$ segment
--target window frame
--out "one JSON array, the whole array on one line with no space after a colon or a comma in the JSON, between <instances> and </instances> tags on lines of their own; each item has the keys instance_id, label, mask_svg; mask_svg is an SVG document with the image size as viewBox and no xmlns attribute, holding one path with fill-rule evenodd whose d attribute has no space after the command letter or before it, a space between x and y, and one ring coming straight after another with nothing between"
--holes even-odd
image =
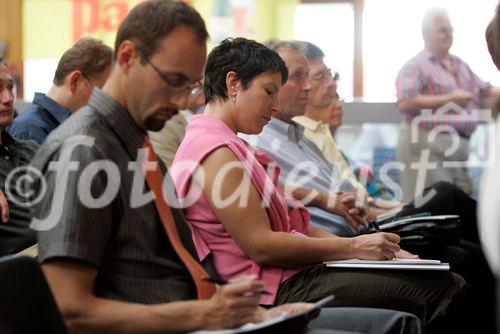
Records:
<instances>
[{"instance_id":1,"label":"window frame","mask_svg":"<svg viewBox=\"0 0 500 334\"><path fill-rule=\"evenodd\" d=\"M352 90L354 98L360 98L364 96L363 69L363 20L364 0L301 0L300 4L314 4L337 3L347 3L353 5L354 17L354 51L353 60L354 58L353 67L353 85Z\"/></svg>"}]
</instances>

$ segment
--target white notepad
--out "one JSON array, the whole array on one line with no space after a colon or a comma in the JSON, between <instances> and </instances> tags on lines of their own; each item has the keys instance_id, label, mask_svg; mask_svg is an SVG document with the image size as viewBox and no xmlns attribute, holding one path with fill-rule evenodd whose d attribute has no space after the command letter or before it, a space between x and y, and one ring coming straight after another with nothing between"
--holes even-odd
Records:
<instances>
[{"instance_id":1,"label":"white notepad","mask_svg":"<svg viewBox=\"0 0 500 334\"><path fill-rule=\"evenodd\" d=\"M189 333L192 334L228 334L245 333L253 331L270 327L279 323L292 320L299 317L306 316L310 313L314 311L319 309L334 299L333 295L326 297L311 305L310 307L303 311L295 313L282 316L266 321L257 324L253 323L249 323L242 326L238 328L233 329L221 330L203 330Z\"/></svg>"},{"instance_id":2,"label":"white notepad","mask_svg":"<svg viewBox=\"0 0 500 334\"><path fill-rule=\"evenodd\" d=\"M374 269L382 269L405 270L430 270L449 271L450 268L448 263L443 263L439 260L423 259L397 259L381 261L371 260L349 259L348 260L328 261L323 262L327 267L342 268Z\"/></svg>"}]
</instances>

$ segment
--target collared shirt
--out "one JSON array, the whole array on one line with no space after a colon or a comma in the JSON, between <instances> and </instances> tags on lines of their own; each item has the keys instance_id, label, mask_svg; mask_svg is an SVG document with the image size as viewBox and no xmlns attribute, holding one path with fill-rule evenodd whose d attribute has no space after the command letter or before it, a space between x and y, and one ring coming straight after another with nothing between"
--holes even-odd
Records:
<instances>
[{"instance_id":1,"label":"collared shirt","mask_svg":"<svg viewBox=\"0 0 500 334\"><path fill-rule=\"evenodd\" d=\"M315 145L303 136L304 127L294 122L289 124L273 117L259 135L251 135L237 134L252 145L267 152L278 164L281 168L280 180L282 184L299 187L304 187L324 192L328 192L337 190L350 191L354 190L353 186L347 181L341 179L338 168L327 161ZM311 223L340 236L353 236L358 234L344 218L316 207L309 207L311 218Z\"/></svg>"},{"instance_id":2,"label":"collared shirt","mask_svg":"<svg viewBox=\"0 0 500 334\"><path fill-rule=\"evenodd\" d=\"M42 144L48 135L71 115L68 110L44 94L40 93L36 93L34 99L30 108L14 119L13 123L7 130L15 139L24 139L35 140L38 144Z\"/></svg>"},{"instance_id":3,"label":"collared shirt","mask_svg":"<svg viewBox=\"0 0 500 334\"><path fill-rule=\"evenodd\" d=\"M31 164L42 171L47 181L47 193L33 211L38 220L52 215L48 222L50 226L35 221L31 224L39 230L39 258L41 262L60 257L80 260L96 268L97 274L94 286L94 295L106 298L148 304L196 298L195 287L190 275L169 242L153 202L141 203L141 195L148 192L139 166L134 162L143 143L146 133L138 127L127 110L102 91L95 88L88 105L62 124L44 143ZM172 208L172 213L182 241L190 253L197 258L189 229L180 211ZM51 170L50 161L58 161L69 155L76 165L66 178ZM111 196L105 206L101 201L94 205L88 198L98 198L116 184L116 196ZM102 166L108 163L111 173L86 174L98 161ZM170 178L166 176L167 191L174 188ZM74 136L85 136L95 142L84 143L83 138ZM134 177L140 177L138 186L134 187ZM66 160L62 166L71 166ZM133 166L140 170L135 172Z\"/></svg>"},{"instance_id":4,"label":"collared shirt","mask_svg":"<svg viewBox=\"0 0 500 334\"><path fill-rule=\"evenodd\" d=\"M159 131L148 131L148 135L155 152L163 161L168 167L172 166L175 154L185 135L185 130L188 123L193 114L189 111L183 110L178 113L165 123L164 127Z\"/></svg>"},{"instance_id":5,"label":"collared shirt","mask_svg":"<svg viewBox=\"0 0 500 334\"><path fill-rule=\"evenodd\" d=\"M345 154L339 150L336 144L328 125L305 116L298 116L293 118L293 121L305 127L304 136L316 145L323 155L330 163L335 165L339 168L342 179L348 180L356 189L358 196L362 201L366 200L368 196L389 200L395 199L392 193L381 181L373 177L373 173L369 167L365 165L359 165L350 160Z\"/></svg>"},{"instance_id":6,"label":"collared shirt","mask_svg":"<svg viewBox=\"0 0 500 334\"><path fill-rule=\"evenodd\" d=\"M189 123L192 118L194 114L192 111L188 110L181 110L180 109L179 114L183 116L187 123Z\"/></svg>"},{"instance_id":7,"label":"collared shirt","mask_svg":"<svg viewBox=\"0 0 500 334\"><path fill-rule=\"evenodd\" d=\"M328 125L316 120L310 118L306 116L298 116L293 118L293 121L303 126L304 128L304 136L317 146L316 147L320 150L324 157L329 163L338 167L342 179L348 180L356 189L359 199L363 201L367 198L367 193L365 188L356 178L350 166L345 161L337 147Z\"/></svg>"},{"instance_id":8,"label":"collared shirt","mask_svg":"<svg viewBox=\"0 0 500 334\"><path fill-rule=\"evenodd\" d=\"M34 141L15 141L6 131L1 131L0 160L0 187L2 191L7 199L9 207L9 219L8 223L0 223L0 256L16 253L36 243L36 234L29 227L31 216L29 207L21 204L25 200L22 195L23 191L19 191L16 187L17 182L24 173L14 173L10 179L9 184L9 191L6 191L6 181L10 173L17 168L28 165L39 146Z\"/></svg>"},{"instance_id":9,"label":"collared shirt","mask_svg":"<svg viewBox=\"0 0 500 334\"><path fill-rule=\"evenodd\" d=\"M489 95L491 89L491 85L482 81L470 68L466 63L456 56L450 55L452 70L446 67L427 50L423 50L405 64L398 74L396 84L398 101L414 98L419 95L442 95L451 93L456 90L464 90L472 93L473 97L464 109L456 105L446 105L434 111L432 115L420 121L419 125L424 128L431 129L439 125L444 124L451 126L460 134L468 138L475 129L477 124L477 111L480 106L480 101L482 97ZM410 122L421 113L419 109L405 113L406 122Z\"/></svg>"}]
</instances>

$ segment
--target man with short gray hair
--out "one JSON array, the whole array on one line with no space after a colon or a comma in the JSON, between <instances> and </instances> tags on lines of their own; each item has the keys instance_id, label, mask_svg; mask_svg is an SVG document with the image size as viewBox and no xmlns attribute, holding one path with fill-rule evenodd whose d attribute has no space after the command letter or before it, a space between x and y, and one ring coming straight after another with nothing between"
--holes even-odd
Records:
<instances>
[{"instance_id":1,"label":"man with short gray hair","mask_svg":"<svg viewBox=\"0 0 500 334\"><path fill-rule=\"evenodd\" d=\"M404 65L397 77L396 84L399 110L405 115L405 121L402 127L398 148L398 160L404 164L401 174L401 185L404 190L403 201L407 201L416 196L425 188L438 181L447 181L460 187L467 193L471 193L471 184L465 166L452 166L453 162L464 163L468 158L470 137L476 128L481 99L490 95L500 96L500 90L492 88L490 84L482 81L463 60L449 53L453 38L453 31L447 11L443 8L431 8L425 15L422 22L422 33L425 44L424 49ZM453 153L448 150L456 141L458 145ZM420 113L425 110L431 112L428 114ZM428 164L416 166L417 163Z\"/></svg>"}]
</instances>

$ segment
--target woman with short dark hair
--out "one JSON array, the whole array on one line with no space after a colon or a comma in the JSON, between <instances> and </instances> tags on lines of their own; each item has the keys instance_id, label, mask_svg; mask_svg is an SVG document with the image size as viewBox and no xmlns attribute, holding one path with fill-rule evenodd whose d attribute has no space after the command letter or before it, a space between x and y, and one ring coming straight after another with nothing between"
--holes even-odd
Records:
<instances>
[{"instance_id":1,"label":"woman with short dark hair","mask_svg":"<svg viewBox=\"0 0 500 334\"><path fill-rule=\"evenodd\" d=\"M397 234L379 233L351 238L340 238L309 224L309 214L306 208L285 193L278 183L280 169L268 155L254 148L238 137L236 133L259 134L279 107L278 95L288 76L286 64L276 52L257 42L241 38L225 40L209 54L205 74L205 92L207 103L204 115L195 115L186 129L186 135L177 152L171 172L186 217L192 228L193 239L201 261L212 255L217 272L226 280L245 274L253 274L265 282L270 294L262 296L261 303L270 305L294 300L313 301L334 293L336 297L332 305L390 308L413 312L426 324L442 316L461 293L465 283L460 277L448 272L426 272L406 274L400 271L377 271L336 270L322 266L322 261L353 258L374 259L389 259L397 255L412 256L399 250Z\"/></svg>"}]
</instances>

